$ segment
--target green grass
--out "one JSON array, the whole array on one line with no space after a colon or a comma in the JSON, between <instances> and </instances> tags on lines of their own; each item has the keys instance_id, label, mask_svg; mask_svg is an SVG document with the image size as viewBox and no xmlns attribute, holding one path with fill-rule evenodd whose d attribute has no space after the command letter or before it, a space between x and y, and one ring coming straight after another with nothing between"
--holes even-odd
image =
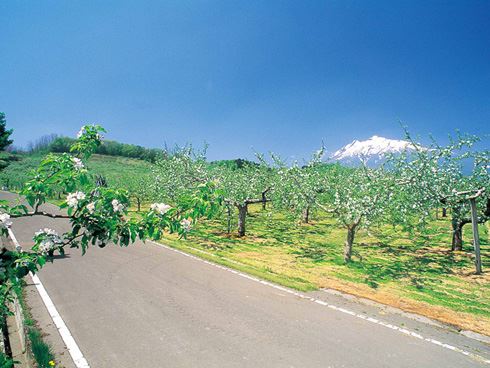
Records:
<instances>
[{"instance_id":1,"label":"green grass","mask_svg":"<svg viewBox=\"0 0 490 368\"><path fill-rule=\"evenodd\" d=\"M139 176L145 176L150 175L151 164L145 161L135 159L113 156L93 155L87 163L88 167L94 172L103 176L107 179L110 185L122 183L127 179Z\"/></svg>"},{"instance_id":2,"label":"green grass","mask_svg":"<svg viewBox=\"0 0 490 368\"><path fill-rule=\"evenodd\" d=\"M14 362L11 358L7 357L4 353L0 351L0 368L13 368L14 366Z\"/></svg>"},{"instance_id":3,"label":"green grass","mask_svg":"<svg viewBox=\"0 0 490 368\"><path fill-rule=\"evenodd\" d=\"M39 330L30 326L28 330L28 335L30 343L30 347L35 360L37 364L38 368L53 368L49 363L55 360L54 355L51 350L50 346L45 343Z\"/></svg>"}]
</instances>

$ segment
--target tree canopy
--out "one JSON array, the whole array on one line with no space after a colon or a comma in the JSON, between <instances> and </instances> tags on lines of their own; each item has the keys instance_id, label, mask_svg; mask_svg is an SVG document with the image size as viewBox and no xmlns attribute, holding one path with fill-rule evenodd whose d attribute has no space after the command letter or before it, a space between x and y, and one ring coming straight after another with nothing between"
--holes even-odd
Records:
<instances>
[{"instance_id":1,"label":"tree canopy","mask_svg":"<svg viewBox=\"0 0 490 368\"><path fill-rule=\"evenodd\" d=\"M13 133L13 129L7 129L6 126L6 117L5 113L1 112L0 113L0 151L4 151L7 147L13 143L13 140L10 139L11 134Z\"/></svg>"}]
</instances>

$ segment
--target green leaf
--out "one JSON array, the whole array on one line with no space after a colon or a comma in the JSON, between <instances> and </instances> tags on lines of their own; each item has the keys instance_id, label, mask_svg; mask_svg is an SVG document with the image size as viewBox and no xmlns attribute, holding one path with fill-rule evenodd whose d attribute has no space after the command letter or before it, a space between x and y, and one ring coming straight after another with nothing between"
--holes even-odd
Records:
<instances>
[{"instance_id":1,"label":"green leaf","mask_svg":"<svg viewBox=\"0 0 490 368\"><path fill-rule=\"evenodd\" d=\"M38 257L37 261L41 268L42 267L44 266L46 262L46 258L43 256L39 256L41 257Z\"/></svg>"}]
</instances>

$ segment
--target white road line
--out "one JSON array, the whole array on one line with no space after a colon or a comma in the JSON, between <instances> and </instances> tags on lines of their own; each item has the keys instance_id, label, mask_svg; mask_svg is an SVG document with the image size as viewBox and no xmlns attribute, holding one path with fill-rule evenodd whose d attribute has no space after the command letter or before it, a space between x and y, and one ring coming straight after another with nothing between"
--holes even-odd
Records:
<instances>
[{"instance_id":1,"label":"white road line","mask_svg":"<svg viewBox=\"0 0 490 368\"><path fill-rule=\"evenodd\" d=\"M30 273L30 275L44 303L66 346L77 368L90 368L88 363L74 339L47 292L37 275ZM20 246L12 230L8 228L9 235L11 238L15 246Z\"/></svg>"},{"instance_id":2,"label":"white road line","mask_svg":"<svg viewBox=\"0 0 490 368\"><path fill-rule=\"evenodd\" d=\"M295 291L249 275L235 270L206 260L163 244L152 241L148 241L156 245L212 266L232 273L258 283L277 289L295 296L329 308L334 310L366 321L401 333L418 339L464 355L483 363L490 364L490 360L478 355L448 344L439 341L434 339L425 337L416 332L369 317L326 302L300 293Z\"/></svg>"},{"instance_id":3,"label":"white road line","mask_svg":"<svg viewBox=\"0 0 490 368\"><path fill-rule=\"evenodd\" d=\"M44 303L64 342L67 347L76 367L79 368L90 368L90 367L62 318L58 312L55 306L37 275L31 274L32 279Z\"/></svg>"}]
</instances>

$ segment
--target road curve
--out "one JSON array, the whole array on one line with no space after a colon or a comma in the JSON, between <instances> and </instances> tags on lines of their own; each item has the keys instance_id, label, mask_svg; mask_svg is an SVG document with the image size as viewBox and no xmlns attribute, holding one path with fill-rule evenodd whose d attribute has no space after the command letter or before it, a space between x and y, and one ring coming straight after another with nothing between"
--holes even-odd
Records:
<instances>
[{"instance_id":1,"label":"road curve","mask_svg":"<svg viewBox=\"0 0 490 368\"><path fill-rule=\"evenodd\" d=\"M38 275L91 367L286 367L459 367L490 367L481 361L469 356L332 309L290 293L257 282L151 243L138 243L127 248L107 247L103 249L91 248L84 257L78 249L68 250L66 257L46 266ZM32 244L32 233L45 226L62 231L68 228L67 222L41 217L15 219L13 229L22 245ZM436 327L423 325L423 333L444 338L444 342L452 344L465 351L488 358L488 346L446 331L439 331ZM0 199L14 199L13 195L1 192ZM352 305L353 310L359 310L359 305Z\"/></svg>"}]
</instances>

